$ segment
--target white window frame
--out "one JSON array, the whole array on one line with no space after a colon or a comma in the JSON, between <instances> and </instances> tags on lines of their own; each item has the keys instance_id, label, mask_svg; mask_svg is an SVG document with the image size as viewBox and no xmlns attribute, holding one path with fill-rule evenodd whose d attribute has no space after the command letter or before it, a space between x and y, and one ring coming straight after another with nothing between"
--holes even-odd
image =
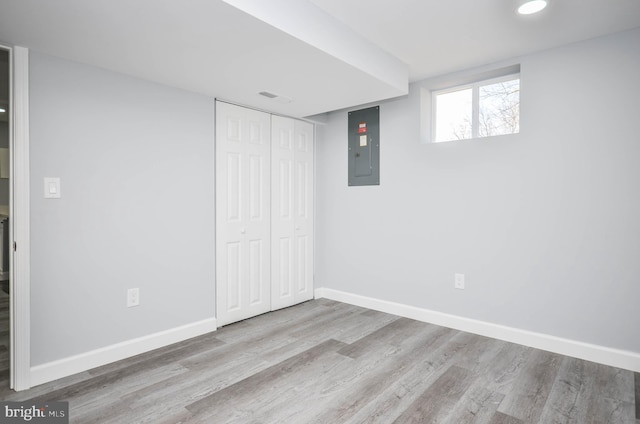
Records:
<instances>
[{"instance_id":1,"label":"white window frame","mask_svg":"<svg viewBox=\"0 0 640 424\"><path fill-rule=\"evenodd\" d=\"M445 89L433 90L431 93L431 116L431 139L433 143L441 143L453 141L470 140L482 138L496 137L492 136L479 137L479 88L483 86L490 85L497 83L518 79L520 85L520 72L516 72L492 78L479 80L472 83L457 85ZM456 140L447 140L439 141L436 139L437 129L437 99L438 95L446 94L467 89L472 89L472 133L471 138ZM516 133L502 135L511 135Z\"/></svg>"}]
</instances>

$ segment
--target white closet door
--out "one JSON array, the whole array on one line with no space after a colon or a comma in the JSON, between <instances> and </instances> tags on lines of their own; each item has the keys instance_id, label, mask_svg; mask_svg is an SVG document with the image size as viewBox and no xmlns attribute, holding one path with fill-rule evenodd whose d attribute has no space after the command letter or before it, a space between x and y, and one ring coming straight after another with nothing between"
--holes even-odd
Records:
<instances>
[{"instance_id":1,"label":"white closet door","mask_svg":"<svg viewBox=\"0 0 640 424\"><path fill-rule=\"evenodd\" d=\"M220 326L267 312L271 309L270 302L270 143L271 134L269 114L216 101L216 274L217 296L217 319Z\"/></svg>"},{"instance_id":2,"label":"white closet door","mask_svg":"<svg viewBox=\"0 0 640 424\"><path fill-rule=\"evenodd\" d=\"M293 305L313 298L313 180L314 134L313 125L305 122L273 115L272 120L272 228L271 250L272 254L271 269L271 308L274 310Z\"/></svg>"}]
</instances>

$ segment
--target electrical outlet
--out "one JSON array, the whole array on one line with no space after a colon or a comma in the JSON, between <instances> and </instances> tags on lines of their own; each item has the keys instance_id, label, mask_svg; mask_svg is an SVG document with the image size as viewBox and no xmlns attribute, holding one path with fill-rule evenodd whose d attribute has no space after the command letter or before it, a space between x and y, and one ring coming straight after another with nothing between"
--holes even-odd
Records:
<instances>
[{"instance_id":1,"label":"electrical outlet","mask_svg":"<svg viewBox=\"0 0 640 424\"><path fill-rule=\"evenodd\" d=\"M127 294L127 307L139 306L139 289L137 288L131 288L133 289L128 289Z\"/></svg>"},{"instance_id":2,"label":"electrical outlet","mask_svg":"<svg viewBox=\"0 0 640 424\"><path fill-rule=\"evenodd\" d=\"M455 275L454 273L454 288L464 290L465 288L464 274L460 274L456 273Z\"/></svg>"}]
</instances>

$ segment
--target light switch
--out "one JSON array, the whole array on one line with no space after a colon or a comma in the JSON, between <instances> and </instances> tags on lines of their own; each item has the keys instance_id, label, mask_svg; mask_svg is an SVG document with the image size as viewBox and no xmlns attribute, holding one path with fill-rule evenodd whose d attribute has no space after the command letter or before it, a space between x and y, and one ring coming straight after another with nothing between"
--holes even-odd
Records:
<instances>
[{"instance_id":1,"label":"light switch","mask_svg":"<svg viewBox=\"0 0 640 424\"><path fill-rule=\"evenodd\" d=\"M60 178L56 177L44 177L44 198L61 198L60 185Z\"/></svg>"}]
</instances>

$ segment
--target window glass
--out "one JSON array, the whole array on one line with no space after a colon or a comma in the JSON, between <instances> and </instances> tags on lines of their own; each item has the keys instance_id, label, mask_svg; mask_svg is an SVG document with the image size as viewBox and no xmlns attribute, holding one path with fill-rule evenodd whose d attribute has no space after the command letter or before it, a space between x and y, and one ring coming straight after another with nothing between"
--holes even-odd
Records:
<instances>
[{"instance_id":1,"label":"window glass","mask_svg":"<svg viewBox=\"0 0 640 424\"><path fill-rule=\"evenodd\" d=\"M519 129L520 80L518 75L512 75L486 80L433 93L433 106L434 142L440 142L518 133Z\"/></svg>"},{"instance_id":2,"label":"window glass","mask_svg":"<svg viewBox=\"0 0 640 424\"><path fill-rule=\"evenodd\" d=\"M472 89L469 88L437 95L436 102L437 113L436 132L436 141L447 141L472 138L472 130Z\"/></svg>"},{"instance_id":3,"label":"window glass","mask_svg":"<svg viewBox=\"0 0 640 424\"><path fill-rule=\"evenodd\" d=\"M483 137L497 135L519 133L519 80L515 79L482 86L479 87L479 115L478 136Z\"/></svg>"}]
</instances>

